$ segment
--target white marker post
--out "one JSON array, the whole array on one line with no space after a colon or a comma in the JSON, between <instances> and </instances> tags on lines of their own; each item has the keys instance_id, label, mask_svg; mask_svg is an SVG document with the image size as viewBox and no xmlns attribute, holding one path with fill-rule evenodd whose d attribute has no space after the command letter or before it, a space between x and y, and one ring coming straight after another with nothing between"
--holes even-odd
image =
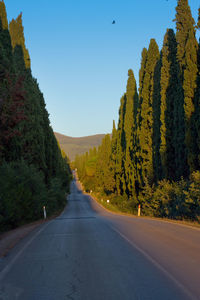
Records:
<instances>
[{"instance_id":1,"label":"white marker post","mask_svg":"<svg viewBox=\"0 0 200 300\"><path fill-rule=\"evenodd\" d=\"M44 219L46 219L46 209L44 205L43 207Z\"/></svg>"},{"instance_id":2,"label":"white marker post","mask_svg":"<svg viewBox=\"0 0 200 300\"><path fill-rule=\"evenodd\" d=\"M141 205L139 203L138 208L138 217L140 217L141 213Z\"/></svg>"},{"instance_id":3,"label":"white marker post","mask_svg":"<svg viewBox=\"0 0 200 300\"><path fill-rule=\"evenodd\" d=\"M108 199L107 201L108 205L110 201Z\"/></svg>"}]
</instances>

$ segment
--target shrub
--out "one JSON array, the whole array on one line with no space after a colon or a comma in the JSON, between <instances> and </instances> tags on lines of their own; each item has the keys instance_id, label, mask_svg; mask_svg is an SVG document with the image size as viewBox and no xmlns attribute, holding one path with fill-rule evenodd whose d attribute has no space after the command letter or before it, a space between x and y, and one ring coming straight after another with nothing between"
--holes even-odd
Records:
<instances>
[{"instance_id":1,"label":"shrub","mask_svg":"<svg viewBox=\"0 0 200 300\"><path fill-rule=\"evenodd\" d=\"M1 231L7 229L16 227L30 221L35 220L41 217L42 211L42 207L45 201L46 197L46 189L42 173L37 170L34 166L29 166L23 161L19 161L21 162L3 163L0 167L0 225Z\"/></svg>"}]
</instances>

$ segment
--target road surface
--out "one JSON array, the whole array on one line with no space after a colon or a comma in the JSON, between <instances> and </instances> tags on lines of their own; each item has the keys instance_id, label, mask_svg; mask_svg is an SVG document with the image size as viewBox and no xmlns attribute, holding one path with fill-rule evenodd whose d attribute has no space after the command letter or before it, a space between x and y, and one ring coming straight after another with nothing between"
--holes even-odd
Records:
<instances>
[{"instance_id":1,"label":"road surface","mask_svg":"<svg viewBox=\"0 0 200 300\"><path fill-rule=\"evenodd\" d=\"M82 194L74 180L71 185L71 193L68 200L68 204L64 212L54 220L43 224L22 241L11 251L7 257L0 260L0 300L65 300L70 299L93 300L120 300L167 299L171 300L200 299L200 230L189 227L161 221L113 214L105 210L87 195Z\"/></svg>"}]
</instances>

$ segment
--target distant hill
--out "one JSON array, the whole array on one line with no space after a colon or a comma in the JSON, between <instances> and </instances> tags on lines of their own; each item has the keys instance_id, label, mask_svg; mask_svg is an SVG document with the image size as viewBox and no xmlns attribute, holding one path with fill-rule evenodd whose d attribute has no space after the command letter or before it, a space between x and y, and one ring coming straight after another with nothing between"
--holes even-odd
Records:
<instances>
[{"instance_id":1,"label":"distant hill","mask_svg":"<svg viewBox=\"0 0 200 300\"><path fill-rule=\"evenodd\" d=\"M55 132L54 133L61 147L65 152L71 161L73 161L74 160L76 155L78 154L82 154L88 151L90 148L97 147L100 145L102 140L105 135L106 134L100 134L83 137L77 137L79 138L66 136Z\"/></svg>"}]
</instances>

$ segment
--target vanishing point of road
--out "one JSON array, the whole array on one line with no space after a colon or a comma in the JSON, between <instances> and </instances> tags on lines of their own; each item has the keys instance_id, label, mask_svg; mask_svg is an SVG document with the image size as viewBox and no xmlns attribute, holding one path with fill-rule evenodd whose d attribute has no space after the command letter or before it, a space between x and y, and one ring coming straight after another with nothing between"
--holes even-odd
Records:
<instances>
[{"instance_id":1,"label":"vanishing point of road","mask_svg":"<svg viewBox=\"0 0 200 300\"><path fill-rule=\"evenodd\" d=\"M60 216L40 226L20 242L8 255L0 260L0 300L65 300L69 299L94 300L141 300L145 299L160 300L171 300L200 299L200 229L158 220L119 215L108 212L97 203L89 196L82 193L76 180L71 183L71 193L68 197L68 205Z\"/></svg>"}]
</instances>

